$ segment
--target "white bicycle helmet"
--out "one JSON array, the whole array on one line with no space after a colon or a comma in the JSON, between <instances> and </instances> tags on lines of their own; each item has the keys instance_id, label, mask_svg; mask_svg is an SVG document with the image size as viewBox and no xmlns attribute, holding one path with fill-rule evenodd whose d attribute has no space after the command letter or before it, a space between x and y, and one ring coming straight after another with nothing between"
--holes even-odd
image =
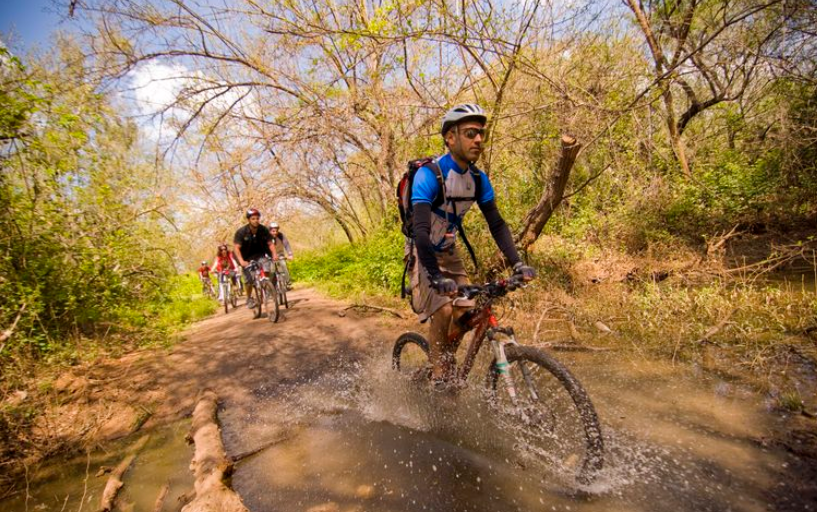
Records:
<instances>
[{"instance_id":1,"label":"white bicycle helmet","mask_svg":"<svg viewBox=\"0 0 817 512\"><path fill-rule=\"evenodd\" d=\"M483 109L478 104L461 104L453 107L443 116L441 124L441 133L444 137L446 132L453 126L465 120L469 119L480 120L483 124L487 123L487 115Z\"/></svg>"},{"instance_id":2,"label":"white bicycle helmet","mask_svg":"<svg viewBox=\"0 0 817 512\"><path fill-rule=\"evenodd\" d=\"M268 229L279 229L279 224L276 222L271 222L268 227L270 228Z\"/></svg>"}]
</instances>

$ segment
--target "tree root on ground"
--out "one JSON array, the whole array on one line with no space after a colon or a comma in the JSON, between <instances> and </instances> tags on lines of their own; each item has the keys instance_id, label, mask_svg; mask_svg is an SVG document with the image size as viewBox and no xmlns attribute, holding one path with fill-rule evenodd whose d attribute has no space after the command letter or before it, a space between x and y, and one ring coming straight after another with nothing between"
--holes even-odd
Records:
<instances>
[{"instance_id":1,"label":"tree root on ground","mask_svg":"<svg viewBox=\"0 0 817 512\"><path fill-rule=\"evenodd\" d=\"M167 482L161 489L158 495L154 505L153 512L161 512L164 506L165 501L169 492L169 487L171 486Z\"/></svg>"},{"instance_id":2,"label":"tree root on ground","mask_svg":"<svg viewBox=\"0 0 817 512\"><path fill-rule=\"evenodd\" d=\"M209 390L204 390L194 411L191 430L187 438L195 443L195 454L190 466L195 478L195 498L182 508L182 512L248 512L238 495L224 483L225 479L231 474L233 466L227 458L216 419L217 409L217 395Z\"/></svg>"},{"instance_id":3,"label":"tree root on ground","mask_svg":"<svg viewBox=\"0 0 817 512\"><path fill-rule=\"evenodd\" d=\"M230 461L234 464L268 449L283 442L287 441L293 437L293 433L287 432L278 437L250 450L240 453L230 457Z\"/></svg>"},{"instance_id":4,"label":"tree root on ground","mask_svg":"<svg viewBox=\"0 0 817 512\"><path fill-rule=\"evenodd\" d=\"M131 449L130 452L117 467L112 470L103 492L100 505L100 512L108 512L113 510L114 503L119 491L123 485L122 478L133 463L136 457L146 444L149 438L147 435L139 439Z\"/></svg>"}]
</instances>

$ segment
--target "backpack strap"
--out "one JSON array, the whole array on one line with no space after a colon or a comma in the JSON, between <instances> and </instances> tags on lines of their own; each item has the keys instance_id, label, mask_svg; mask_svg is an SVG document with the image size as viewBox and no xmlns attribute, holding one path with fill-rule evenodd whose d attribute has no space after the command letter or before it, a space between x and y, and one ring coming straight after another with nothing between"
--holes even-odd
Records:
<instances>
[{"instance_id":1,"label":"backpack strap","mask_svg":"<svg viewBox=\"0 0 817 512\"><path fill-rule=\"evenodd\" d=\"M432 159L422 166L429 168L434 174L439 186L439 191L431 205L432 209L437 208L443 204L446 198L445 187L445 181L441 169L435 160Z\"/></svg>"},{"instance_id":2,"label":"backpack strap","mask_svg":"<svg viewBox=\"0 0 817 512\"><path fill-rule=\"evenodd\" d=\"M457 201L464 201L466 200L476 202L480 196L481 188L481 180L478 169L477 171L472 165L469 170L474 183L474 191L475 193L473 197L456 198L452 197L448 198L451 202L453 217L456 226L458 230L475 267L475 270L479 270L479 264L475 255L475 252L467 237L461 220L458 216L456 205Z\"/></svg>"}]
</instances>

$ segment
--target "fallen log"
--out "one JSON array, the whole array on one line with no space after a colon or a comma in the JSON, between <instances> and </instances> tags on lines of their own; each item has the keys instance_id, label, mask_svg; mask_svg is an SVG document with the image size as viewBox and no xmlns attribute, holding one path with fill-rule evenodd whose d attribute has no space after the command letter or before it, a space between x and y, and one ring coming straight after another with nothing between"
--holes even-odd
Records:
<instances>
[{"instance_id":1,"label":"fallen log","mask_svg":"<svg viewBox=\"0 0 817 512\"><path fill-rule=\"evenodd\" d=\"M225 484L225 479L231 474L233 466L227 458L216 419L217 409L217 395L209 390L204 390L194 411L191 430L188 436L195 445L194 457L190 465L195 478L194 488L196 496L182 508L182 512L248 512L238 495Z\"/></svg>"},{"instance_id":2,"label":"fallen log","mask_svg":"<svg viewBox=\"0 0 817 512\"><path fill-rule=\"evenodd\" d=\"M122 479L124 475L131 466L139 452L144 448L149 438L147 435L139 439L131 449L129 453L116 468L112 470L104 488L100 505L100 512L109 512L113 510L114 502L119 492L123 485Z\"/></svg>"}]
</instances>

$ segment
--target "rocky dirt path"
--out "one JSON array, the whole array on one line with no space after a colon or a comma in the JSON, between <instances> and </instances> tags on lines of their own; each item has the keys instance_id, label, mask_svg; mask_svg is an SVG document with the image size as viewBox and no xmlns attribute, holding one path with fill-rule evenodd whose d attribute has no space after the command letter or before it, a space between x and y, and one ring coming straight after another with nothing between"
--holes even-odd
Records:
<instances>
[{"instance_id":1,"label":"rocky dirt path","mask_svg":"<svg viewBox=\"0 0 817 512\"><path fill-rule=\"evenodd\" d=\"M381 347L399 331L412 325L411 321L392 320L379 315L338 314L347 305L330 299L310 289L299 289L289 293L290 308L285 310L282 321L271 323L266 318L254 319L251 311L242 306L226 315L222 313L198 323L185 333L185 341L179 344L168 354L150 354L138 356L140 360L132 363L126 358L98 366L94 371L109 375L125 371L123 380L133 389L134 397L148 399L147 406L154 411L144 428L191 413L200 390L207 388L215 391L223 405L232 409L250 408L257 399L259 390L271 390L278 386L315 379L329 369L357 359Z\"/></svg>"}]
</instances>

